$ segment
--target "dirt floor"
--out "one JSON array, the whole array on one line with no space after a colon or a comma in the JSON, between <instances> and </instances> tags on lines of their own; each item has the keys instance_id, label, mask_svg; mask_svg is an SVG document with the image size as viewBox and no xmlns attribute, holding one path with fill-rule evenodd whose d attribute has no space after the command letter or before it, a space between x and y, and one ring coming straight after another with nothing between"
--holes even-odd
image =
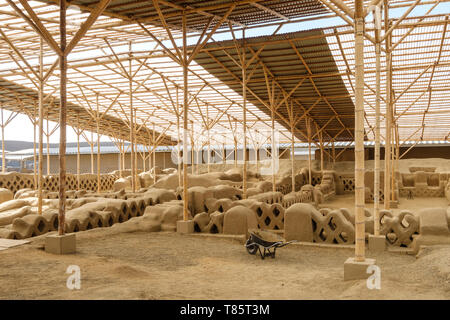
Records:
<instances>
[{"instance_id":1,"label":"dirt floor","mask_svg":"<svg viewBox=\"0 0 450 320\"><path fill-rule=\"evenodd\" d=\"M257 256L249 255L242 244L223 239L181 235L174 233L126 233L112 234L108 228L77 233L77 254L61 256L48 254L43 250L43 239L35 239L31 244L0 251L0 299L450 299L450 246L428 247L420 253L418 258L410 255L386 252L376 258L376 263L381 269L381 290L368 290L365 281L343 281L343 266L346 259L354 254L352 249L332 249L298 246L288 246L279 250L275 259L267 258L263 261ZM69 274L65 273L69 265L78 265L81 270L81 290L70 290L65 286Z\"/></svg>"}]
</instances>

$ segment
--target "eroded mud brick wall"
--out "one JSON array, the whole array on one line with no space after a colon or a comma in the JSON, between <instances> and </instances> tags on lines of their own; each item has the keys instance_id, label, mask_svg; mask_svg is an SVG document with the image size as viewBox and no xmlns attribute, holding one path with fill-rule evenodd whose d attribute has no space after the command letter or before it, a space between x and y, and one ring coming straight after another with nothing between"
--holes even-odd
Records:
<instances>
[{"instance_id":1,"label":"eroded mud brick wall","mask_svg":"<svg viewBox=\"0 0 450 320\"><path fill-rule=\"evenodd\" d=\"M0 173L0 188L5 188L10 190L14 193L21 189L28 188L35 189L38 187L34 185L34 175L32 174L9 172L9 173ZM95 191L97 190L97 175L87 174L80 174L80 189ZM101 190L104 191L112 190L114 182L119 176L115 174L101 174ZM43 189L52 192L58 191L59 177L51 175L49 176L44 176ZM67 190L77 190L77 176L72 174L67 174Z\"/></svg>"}]
</instances>

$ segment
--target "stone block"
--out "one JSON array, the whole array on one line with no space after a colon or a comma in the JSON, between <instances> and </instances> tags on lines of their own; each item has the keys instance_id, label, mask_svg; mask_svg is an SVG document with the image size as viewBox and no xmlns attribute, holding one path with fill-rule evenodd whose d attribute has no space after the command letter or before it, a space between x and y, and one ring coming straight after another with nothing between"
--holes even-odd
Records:
<instances>
[{"instance_id":1,"label":"stone block","mask_svg":"<svg viewBox=\"0 0 450 320\"><path fill-rule=\"evenodd\" d=\"M177 227L177 233L186 234L193 233L194 231L194 221L192 220L183 221L185 220L179 220L176 225Z\"/></svg>"},{"instance_id":2,"label":"stone block","mask_svg":"<svg viewBox=\"0 0 450 320\"><path fill-rule=\"evenodd\" d=\"M375 264L375 259L371 259L367 258L364 261L360 262L356 261L354 257L350 257L345 261L344 266L344 281L353 280L363 280L367 279L370 275L370 273L367 273L367 268L370 266Z\"/></svg>"},{"instance_id":3,"label":"stone block","mask_svg":"<svg viewBox=\"0 0 450 320\"><path fill-rule=\"evenodd\" d=\"M48 235L45 239L45 250L47 253L58 254L70 254L76 252L76 238L75 233L71 233L67 234L61 235L56 234Z\"/></svg>"}]
</instances>

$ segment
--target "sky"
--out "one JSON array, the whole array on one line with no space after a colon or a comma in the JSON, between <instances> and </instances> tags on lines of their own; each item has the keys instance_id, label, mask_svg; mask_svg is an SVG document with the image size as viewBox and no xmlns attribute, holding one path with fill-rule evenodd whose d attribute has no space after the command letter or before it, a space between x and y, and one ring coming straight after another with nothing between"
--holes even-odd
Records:
<instances>
[{"instance_id":1,"label":"sky","mask_svg":"<svg viewBox=\"0 0 450 320\"><path fill-rule=\"evenodd\" d=\"M5 129L5 140L12 140L33 141L34 137L33 126L26 115L18 114ZM285 33L311 29L340 25L346 24L342 19L338 17L333 18L324 19L308 22L291 24L283 26L278 33ZM270 35L276 29L276 25L271 27L264 27L246 31L246 37L251 37L265 35ZM450 13L450 3L440 3L430 14L444 13L445 14ZM415 8L408 16L419 16L424 15L431 5L422 5ZM71 127L67 127L67 142L76 142L77 137L74 131ZM400 17L408 8L398 8L390 11L390 17L396 18ZM224 33L213 36L216 41L231 39L230 33ZM58 128L50 138L50 143L58 143L60 133ZM10 112L4 110L4 120L8 119ZM53 122L49 122L50 131L57 125ZM102 136L101 141L112 141L106 136ZM198 40L194 37L188 42L194 43ZM365 21L372 21L371 13ZM133 50L139 50L139 46L134 46ZM46 126L46 121L44 121L44 129ZM146 44L139 45L145 47ZM122 48L126 50L129 48ZM68 57L70 61L71 56Z\"/></svg>"}]
</instances>

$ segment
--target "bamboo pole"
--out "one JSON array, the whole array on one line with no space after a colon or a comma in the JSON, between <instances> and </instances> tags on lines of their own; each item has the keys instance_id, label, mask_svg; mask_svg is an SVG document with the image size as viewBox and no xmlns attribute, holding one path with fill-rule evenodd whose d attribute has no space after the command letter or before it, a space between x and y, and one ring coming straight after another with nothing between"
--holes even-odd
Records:
<instances>
[{"instance_id":1,"label":"bamboo pole","mask_svg":"<svg viewBox=\"0 0 450 320\"><path fill-rule=\"evenodd\" d=\"M5 148L4 129L5 128L4 121L4 113L3 104L1 107L1 121L2 139L2 173L5 173L6 171L6 161Z\"/></svg>"},{"instance_id":2,"label":"bamboo pole","mask_svg":"<svg viewBox=\"0 0 450 320\"><path fill-rule=\"evenodd\" d=\"M34 188L36 188L38 184L37 177L37 167L36 169L37 159L36 140L37 140L36 127L36 105L34 105L33 119L32 124L33 122L33 174Z\"/></svg>"},{"instance_id":3,"label":"bamboo pole","mask_svg":"<svg viewBox=\"0 0 450 320\"><path fill-rule=\"evenodd\" d=\"M193 125L192 123L191 140L191 173L194 174L195 172L195 168L197 171L197 175L199 167L198 164L195 163L195 161L198 161L198 153L196 153L196 145L193 136ZM186 149L187 151L187 146Z\"/></svg>"},{"instance_id":4,"label":"bamboo pole","mask_svg":"<svg viewBox=\"0 0 450 320\"><path fill-rule=\"evenodd\" d=\"M134 147L134 165L135 171L134 169L135 183L136 188L137 190L138 180L139 182L138 169L138 156L137 137L137 114L137 110L138 109L134 108L134 120L133 135L134 141L133 139ZM131 70L130 73L131 75Z\"/></svg>"},{"instance_id":5,"label":"bamboo pole","mask_svg":"<svg viewBox=\"0 0 450 320\"><path fill-rule=\"evenodd\" d=\"M272 180L272 191L276 193L276 182L275 163L275 147L276 149L275 140L275 126L274 122L275 122L274 118L274 114L273 97L271 100L272 104L271 111L271 152Z\"/></svg>"},{"instance_id":6,"label":"bamboo pole","mask_svg":"<svg viewBox=\"0 0 450 320\"><path fill-rule=\"evenodd\" d=\"M294 127L292 123L291 125L291 176L292 190L293 194L296 190L295 177L295 153L294 155L295 149L295 142Z\"/></svg>"},{"instance_id":7,"label":"bamboo pole","mask_svg":"<svg viewBox=\"0 0 450 320\"><path fill-rule=\"evenodd\" d=\"M323 140L322 131L320 131L319 136L320 155L321 159L321 172L323 176L324 166L324 152Z\"/></svg>"},{"instance_id":8,"label":"bamboo pole","mask_svg":"<svg viewBox=\"0 0 450 320\"><path fill-rule=\"evenodd\" d=\"M391 126L391 136L392 138L391 149L391 194L390 196L392 201L396 200L394 196L395 192L395 168L396 148L396 142L397 144L395 133L395 120L393 120L393 113L394 105L392 105L392 109L391 118L392 119Z\"/></svg>"},{"instance_id":9,"label":"bamboo pole","mask_svg":"<svg viewBox=\"0 0 450 320\"><path fill-rule=\"evenodd\" d=\"M211 152L210 145L210 132L209 113L209 108L207 103L206 106L206 111L207 115L206 118L208 122L207 125L206 130L207 128L207 153L208 151L207 160L207 172L210 173Z\"/></svg>"},{"instance_id":10,"label":"bamboo pole","mask_svg":"<svg viewBox=\"0 0 450 320\"><path fill-rule=\"evenodd\" d=\"M380 57L381 51L380 36L380 32L376 27L375 32L375 37L376 43L375 47L376 59L376 101L375 110L376 114L375 135L375 145L374 156L375 160L374 167L374 235L379 237L380 233L380 220L379 222L380 212L379 200L380 190L380 118L381 82L381 61Z\"/></svg>"},{"instance_id":11,"label":"bamboo pole","mask_svg":"<svg viewBox=\"0 0 450 320\"><path fill-rule=\"evenodd\" d=\"M154 182L155 184L157 180L156 169L156 147L155 130L155 124L153 123L153 150L152 157L153 155L154 175Z\"/></svg>"},{"instance_id":12,"label":"bamboo pole","mask_svg":"<svg viewBox=\"0 0 450 320\"><path fill-rule=\"evenodd\" d=\"M119 148L118 157L118 161L119 178L122 178L122 163L121 165L122 160L121 149L122 147L120 141L118 143L118 150Z\"/></svg>"},{"instance_id":13,"label":"bamboo pole","mask_svg":"<svg viewBox=\"0 0 450 320\"><path fill-rule=\"evenodd\" d=\"M131 77L131 60L130 58L129 65L129 73L128 77L129 83L129 93L130 115L130 132L131 154L131 178L132 192L136 192L135 170L135 162L134 157L135 159L134 146L134 121L133 100L133 85Z\"/></svg>"},{"instance_id":14,"label":"bamboo pole","mask_svg":"<svg viewBox=\"0 0 450 320\"><path fill-rule=\"evenodd\" d=\"M44 39L40 38L40 43L39 66L39 73L40 77L39 81L38 100L38 113L39 121L38 125L39 135L39 143L38 147L39 151L38 156L38 214L42 215L43 195L42 197L43 181L43 121L44 117L43 94L44 83L43 78L43 40Z\"/></svg>"},{"instance_id":15,"label":"bamboo pole","mask_svg":"<svg viewBox=\"0 0 450 320\"><path fill-rule=\"evenodd\" d=\"M64 235L65 231L65 211L66 197L65 193L66 183L66 156L65 158L66 150L66 104L67 94L66 90L67 78L67 56L65 55L66 45L66 1L62 0L60 3L60 46L63 54L60 57L60 110L59 117L60 131L59 154L59 160L60 164L59 173L59 213L58 218L59 224L58 231L59 235Z\"/></svg>"},{"instance_id":16,"label":"bamboo pole","mask_svg":"<svg viewBox=\"0 0 450 320\"><path fill-rule=\"evenodd\" d=\"M91 141L90 139L89 143L91 150L91 173L93 176L94 172L94 142L93 131L91 131Z\"/></svg>"},{"instance_id":17,"label":"bamboo pole","mask_svg":"<svg viewBox=\"0 0 450 320\"><path fill-rule=\"evenodd\" d=\"M125 150L125 142L123 138L122 141L122 162L121 160L122 171L125 171L126 167Z\"/></svg>"},{"instance_id":18,"label":"bamboo pole","mask_svg":"<svg viewBox=\"0 0 450 320\"><path fill-rule=\"evenodd\" d=\"M46 158L47 162L47 175L50 175L51 171L50 170L50 134L51 136L49 129L48 110L47 109L47 122L46 120L47 128L46 138L47 144L46 142L47 154Z\"/></svg>"},{"instance_id":19,"label":"bamboo pole","mask_svg":"<svg viewBox=\"0 0 450 320\"><path fill-rule=\"evenodd\" d=\"M76 132L77 136L77 190L81 189L80 188L80 166L81 162L80 151L80 132L79 117L79 113L77 113L77 128Z\"/></svg>"},{"instance_id":20,"label":"bamboo pole","mask_svg":"<svg viewBox=\"0 0 450 320\"><path fill-rule=\"evenodd\" d=\"M183 51L182 55L183 81L183 220L187 221L189 217L188 204L188 188L187 165L188 155L187 151L188 137L188 76L187 53L186 15L183 11L182 20L182 29Z\"/></svg>"},{"instance_id":21,"label":"bamboo pole","mask_svg":"<svg viewBox=\"0 0 450 320\"><path fill-rule=\"evenodd\" d=\"M225 166L227 162L227 157L225 143L223 143L222 146L222 159L223 157L222 162Z\"/></svg>"},{"instance_id":22,"label":"bamboo pole","mask_svg":"<svg viewBox=\"0 0 450 320\"><path fill-rule=\"evenodd\" d=\"M152 169L152 137L150 133L150 130L148 130L148 170L151 171ZM179 158L178 159L179 161Z\"/></svg>"},{"instance_id":23,"label":"bamboo pole","mask_svg":"<svg viewBox=\"0 0 450 320\"><path fill-rule=\"evenodd\" d=\"M395 170L397 172L399 172L399 168L400 152L400 140L398 124L395 129L396 141L396 153ZM399 200L398 198L397 200Z\"/></svg>"},{"instance_id":24,"label":"bamboo pole","mask_svg":"<svg viewBox=\"0 0 450 320\"><path fill-rule=\"evenodd\" d=\"M247 87L246 64L246 58L245 35L245 27L242 31L242 42L243 40L242 49L242 59L241 63L242 69L242 78L243 100L243 157L244 161L243 166L243 199L247 199L247 136L246 138L247 132L246 133L247 124L247 120L246 116L247 112L246 99L247 101L246 95Z\"/></svg>"},{"instance_id":25,"label":"bamboo pole","mask_svg":"<svg viewBox=\"0 0 450 320\"><path fill-rule=\"evenodd\" d=\"M332 145L332 149L333 165L333 171L335 167L336 156L335 149L335 143L333 140Z\"/></svg>"},{"instance_id":26,"label":"bamboo pole","mask_svg":"<svg viewBox=\"0 0 450 320\"><path fill-rule=\"evenodd\" d=\"M119 139L116 141L118 141L119 151L119 158L118 162L119 166L119 177L122 178L123 161L122 156L123 149L124 147L123 142L120 141L121 133L121 129L119 129Z\"/></svg>"},{"instance_id":27,"label":"bamboo pole","mask_svg":"<svg viewBox=\"0 0 450 320\"><path fill-rule=\"evenodd\" d=\"M191 139L190 153L191 167L191 174L193 174L195 173L194 160L195 162L194 156L195 158L194 151L194 142L192 138ZM183 154L186 150L187 149L183 147L183 149L180 155L183 156ZM182 186L182 181L181 184ZM182 173L182 170L181 171Z\"/></svg>"},{"instance_id":28,"label":"bamboo pole","mask_svg":"<svg viewBox=\"0 0 450 320\"><path fill-rule=\"evenodd\" d=\"M355 3L355 261L360 262L365 260L365 219L364 206L365 202L364 167L364 29L363 8L363 4L362 0L356 0Z\"/></svg>"},{"instance_id":29,"label":"bamboo pole","mask_svg":"<svg viewBox=\"0 0 450 320\"><path fill-rule=\"evenodd\" d=\"M308 117L305 118L307 127L308 148L308 159L309 183L310 184L312 185L312 172L311 153L311 126L310 121L311 121L309 117Z\"/></svg>"},{"instance_id":30,"label":"bamboo pole","mask_svg":"<svg viewBox=\"0 0 450 320\"><path fill-rule=\"evenodd\" d=\"M390 208L390 180L391 143L391 92L392 86L391 75L392 69L391 48L390 42L391 40L391 36L386 38L386 66L387 70L386 75L386 94L385 129L385 144L384 148L385 152L384 185L384 209L389 210ZM387 1L385 0L385 31L387 31L389 27L388 18L388 14Z\"/></svg>"},{"instance_id":31,"label":"bamboo pole","mask_svg":"<svg viewBox=\"0 0 450 320\"><path fill-rule=\"evenodd\" d=\"M181 187L183 182L182 173L182 171L181 166L182 168L181 158L180 139L181 139L180 132L180 114L178 98L178 86L177 88L177 108L176 112L177 120L177 141L178 139L177 148L177 170L179 186ZM193 160L191 163L191 170L193 170ZM185 151L183 152L187 152L186 148Z\"/></svg>"},{"instance_id":32,"label":"bamboo pole","mask_svg":"<svg viewBox=\"0 0 450 320\"><path fill-rule=\"evenodd\" d=\"M99 101L99 96L97 92L96 97L96 108L97 114L96 114L97 144L97 192L100 193L101 191L101 182L100 167L101 167L100 163L101 159L100 160L101 155L100 144L100 126Z\"/></svg>"},{"instance_id":33,"label":"bamboo pole","mask_svg":"<svg viewBox=\"0 0 450 320\"><path fill-rule=\"evenodd\" d=\"M145 150L145 146L143 146L144 148L142 155L141 153L142 162L143 172L146 172L146 161Z\"/></svg>"}]
</instances>

